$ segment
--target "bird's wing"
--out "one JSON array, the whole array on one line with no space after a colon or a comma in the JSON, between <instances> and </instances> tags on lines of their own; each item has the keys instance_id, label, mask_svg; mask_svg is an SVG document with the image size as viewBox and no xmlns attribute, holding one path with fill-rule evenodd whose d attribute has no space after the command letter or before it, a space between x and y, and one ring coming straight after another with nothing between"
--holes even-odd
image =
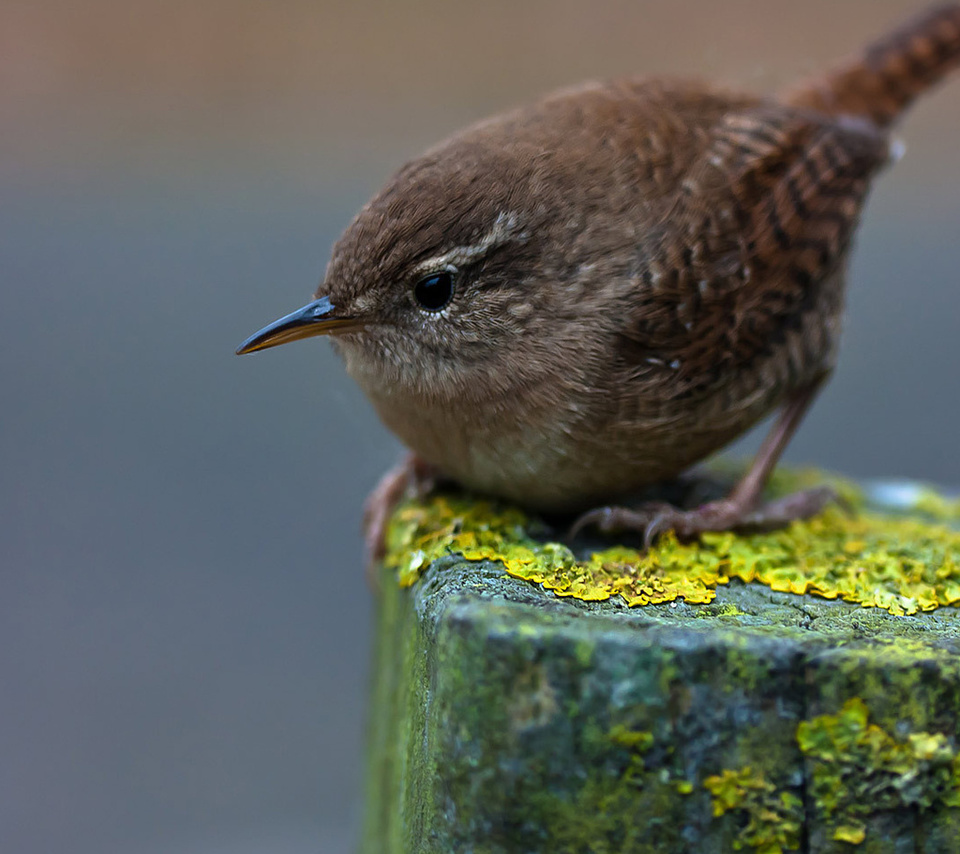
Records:
<instances>
[{"instance_id":1,"label":"bird's wing","mask_svg":"<svg viewBox=\"0 0 960 854\"><path fill-rule=\"evenodd\" d=\"M640 285L631 300L630 316L624 338L624 356L636 371L673 370L677 394L688 394L723 380L725 372L741 369L774 349L791 330L800 329L805 313L820 309L821 287L841 266L872 176L890 156L888 138L865 120L831 117L776 104L762 104L728 113L712 128L700 156L678 185L648 243Z\"/></svg>"}]
</instances>

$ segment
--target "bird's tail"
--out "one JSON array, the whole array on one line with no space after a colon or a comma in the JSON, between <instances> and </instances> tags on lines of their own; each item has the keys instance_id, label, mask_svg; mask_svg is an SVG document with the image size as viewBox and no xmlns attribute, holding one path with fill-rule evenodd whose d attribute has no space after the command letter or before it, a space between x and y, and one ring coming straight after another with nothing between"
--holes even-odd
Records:
<instances>
[{"instance_id":1,"label":"bird's tail","mask_svg":"<svg viewBox=\"0 0 960 854\"><path fill-rule=\"evenodd\" d=\"M960 3L945 3L934 7L909 20L872 44L861 54L826 75L805 83L785 94L784 98L788 103L833 115L846 114L870 119L881 128L889 127L917 97L960 64Z\"/></svg>"}]
</instances>

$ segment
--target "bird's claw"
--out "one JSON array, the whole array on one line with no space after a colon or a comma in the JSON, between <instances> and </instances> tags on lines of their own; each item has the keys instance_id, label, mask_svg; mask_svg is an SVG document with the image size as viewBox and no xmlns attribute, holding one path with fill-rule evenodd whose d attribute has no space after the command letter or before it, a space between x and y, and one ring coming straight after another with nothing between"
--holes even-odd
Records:
<instances>
[{"instance_id":1,"label":"bird's claw","mask_svg":"<svg viewBox=\"0 0 960 854\"><path fill-rule=\"evenodd\" d=\"M824 486L797 492L752 508L742 506L730 498L710 502L690 510L683 510L661 502L653 502L634 508L610 506L597 508L581 515L571 527L568 536L571 540L588 527L595 527L602 535L631 530L642 535L645 548L649 549L660 535L671 530L682 540L692 539L704 533L746 529L753 530L772 530L784 527L796 520L807 519L816 515L831 503L838 503L847 513L853 510L832 488Z\"/></svg>"},{"instance_id":2,"label":"bird's claw","mask_svg":"<svg viewBox=\"0 0 960 854\"><path fill-rule=\"evenodd\" d=\"M364 505L363 528L367 566L367 577L372 589L378 590L377 569L385 554L387 526L394 509L401 500L408 496L423 498L435 487L438 475L435 469L413 453L409 453L395 466L385 473L368 497Z\"/></svg>"}]
</instances>

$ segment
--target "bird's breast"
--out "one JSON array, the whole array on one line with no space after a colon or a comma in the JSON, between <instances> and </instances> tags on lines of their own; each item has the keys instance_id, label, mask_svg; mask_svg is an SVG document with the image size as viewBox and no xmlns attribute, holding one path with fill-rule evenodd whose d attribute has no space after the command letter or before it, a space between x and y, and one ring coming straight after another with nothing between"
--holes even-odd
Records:
<instances>
[{"instance_id":1,"label":"bird's breast","mask_svg":"<svg viewBox=\"0 0 960 854\"><path fill-rule=\"evenodd\" d=\"M467 488L544 512L573 512L605 502L646 485L678 475L705 454L731 439L740 429L707 430L690 439L689 426L667 419L626 421L593 413L576 413L577 406L571 401L565 414L561 403L547 412L537 412L521 400L510 406L492 406L488 412L463 410L455 406L433 406L374 395L370 395L382 420L410 449Z\"/></svg>"},{"instance_id":2,"label":"bird's breast","mask_svg":"<svg viewBox=\"0 0 960 854\"><path fill-rule=\"evenodd\" d=\"M469 411L454 404L442 405L419 401L412 404L395 396L381 397L374 394L371 398L382 421L405 445L453 479L472 490L543 509L557 509L570 503L581 490L585 471L590 467L576 438L577 430L568 419L539 417L520 401L513 406L491 405L488 410Z\"/></svg>"}]
</instances>

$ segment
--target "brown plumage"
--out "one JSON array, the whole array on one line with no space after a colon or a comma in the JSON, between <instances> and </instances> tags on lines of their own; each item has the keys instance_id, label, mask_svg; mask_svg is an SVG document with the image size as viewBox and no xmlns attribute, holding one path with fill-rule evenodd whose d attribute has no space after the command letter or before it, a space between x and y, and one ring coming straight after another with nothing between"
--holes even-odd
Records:
<instances>
[{"instance_id":1,"label":"brown plumage","mask_svg":"<svg viewBox=\"0 0 960 854\"><path fill-rule=\"evenodd\" d=\"M955 3L944 3L927 9L872 44L862 53L823 77L814 79L784 94L783 100L793 106L812 109L828 115L854 115L868 119L881 129L888 129L914 100L960 64L960 10Z\"/></svg>"},{"instance_id":2,"label":"brown plumage","mask_svg":"<svg viewBox=\"0 0 960 854\"><path fill-rule=\"evenodd\" d=\"M747 475L727 499L684 512L661 504L587 511L579 523L642 529L648 540L669 527L684 536L748 525L775 526L817 512L831 496L819 489L761 506L761 487L837 357L847 254L871 180L890 158L889 128L915 98L960 63L960 4L950 2L915 18L839 69L774 99L723 91L695 82L627 80L572 89L466 129L407 165L366 205L337 244L316 302L259 332L240 348L244 352L331 331L349 369L387 423L415 455L381 484L368 509L371 543L379 542L387 511L409 480L437 474L538 509L575 512L676 474L738 436L778 406L784 411Z\"/></svg>"}]
</instances>

